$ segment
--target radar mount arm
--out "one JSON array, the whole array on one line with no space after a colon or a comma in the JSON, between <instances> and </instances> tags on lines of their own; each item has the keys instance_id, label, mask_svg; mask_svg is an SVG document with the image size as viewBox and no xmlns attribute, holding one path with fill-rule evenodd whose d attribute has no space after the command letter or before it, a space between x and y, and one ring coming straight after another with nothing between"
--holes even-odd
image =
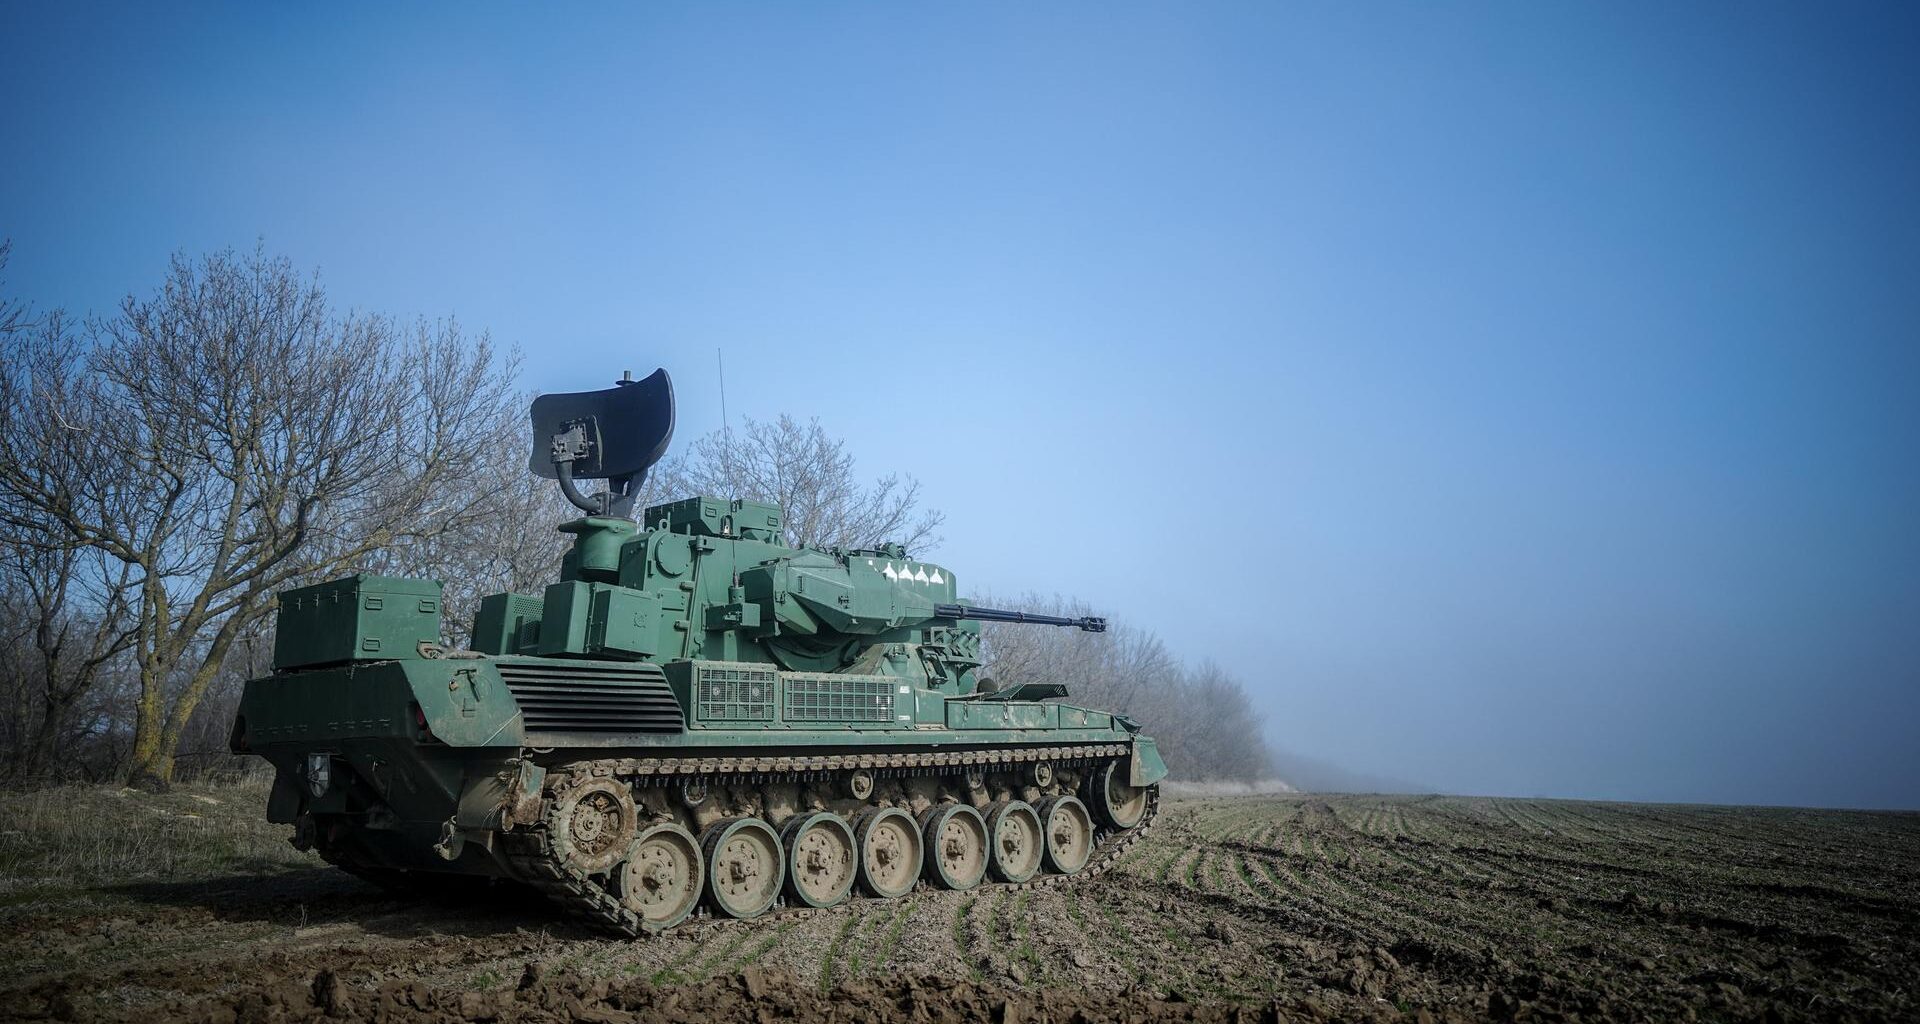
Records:
<instances>
[{"instance_id":1,"label":"radar mount arm","mask_svg":"<svg viewBox=\"0 0 1920 1024\"><path fill-rule=\"evenodd\" d=\"M571 504L594 516L632 517L632 509L648 470L608 479L606 492L590 496L583 494L577 486L573 473L573 464L587 457L598 436L597 423L593 416L564 424L565 429L552 437L552 460L557 481L564 495Z\"/></svg>"}]
</instances>

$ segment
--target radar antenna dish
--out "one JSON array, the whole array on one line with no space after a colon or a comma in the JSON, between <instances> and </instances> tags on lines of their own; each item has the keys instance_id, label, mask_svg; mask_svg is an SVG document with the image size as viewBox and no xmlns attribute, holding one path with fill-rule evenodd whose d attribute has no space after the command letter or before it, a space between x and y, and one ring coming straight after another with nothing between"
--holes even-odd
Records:
<instances>
[{"instance_id":1,"label":"radar antenna dish","mask_svg":"<svg viewBox=\"0 0 1920 1024\"><path fill-rule=\"evenodd\" d=\"M532 441L528 470L540 477L557 480L568 501L591 515L629 518L648 471L665 455L676 422L671 380L663 368L654 373L636 382L629 373L610 390L542 395L533 400L530 411ZM582 494L574 481L582 479L605 479L608 491L590 497Z\"/></svg>"}]
</instances>

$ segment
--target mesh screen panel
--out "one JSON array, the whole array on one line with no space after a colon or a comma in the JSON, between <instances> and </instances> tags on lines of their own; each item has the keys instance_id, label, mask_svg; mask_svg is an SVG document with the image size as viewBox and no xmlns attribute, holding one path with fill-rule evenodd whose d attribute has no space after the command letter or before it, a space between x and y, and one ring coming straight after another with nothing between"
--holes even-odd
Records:
<instances>
[{"instance_id":1,"label":"mesh screen panel","mask_svg":"<svg viewBox=\"0 0 1920 1024\"><path fill-rule=\"evenodd\" d=\"M696 695L699 717L704 721L771 722L774 717L774 698L775 671L770 669L704 664L697 666Z\"/></svg>"},{"instance_id":2,"label":"mesh screen panel","mask_svg":"<svg viewBox=\"0 0 1920 1024\"><path fill-rule=\"evenodd\" d=\"M841 677L788 674L783 679L785 694L784 717L790 722L890 722L893 717L893 681L889 679L846 679Z\"/></svg>"}]
</instances>

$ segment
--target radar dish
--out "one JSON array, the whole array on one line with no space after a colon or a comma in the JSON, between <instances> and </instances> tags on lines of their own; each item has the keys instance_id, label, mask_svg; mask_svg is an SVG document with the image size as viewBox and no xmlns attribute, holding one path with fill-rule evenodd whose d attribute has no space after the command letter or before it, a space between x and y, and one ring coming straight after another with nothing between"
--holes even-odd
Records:
<instances>
[{"instance_id":1,"label":"radar dish","mask_svg":"<svg viewBox=\"0 0 1920 1024\"><path fill-rule=\"evenodd\" d=\"M557 479L561 476L554 453L556 439L578 426L584 428L586 450L571 461L570 477L604 479L644 478L645 472L662 458L672 438L675 416L672 382L663 368L643 379L600 391L540 395L531 405L532 448L529 461L529 471L543 478Z\"/></svg>"}]
</instances>

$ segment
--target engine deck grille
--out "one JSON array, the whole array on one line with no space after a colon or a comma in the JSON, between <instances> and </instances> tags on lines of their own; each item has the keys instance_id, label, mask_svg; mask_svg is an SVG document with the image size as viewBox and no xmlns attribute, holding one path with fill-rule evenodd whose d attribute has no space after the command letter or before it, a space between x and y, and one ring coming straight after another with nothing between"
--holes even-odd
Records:
<instances>
[{"instance_id":1,"label":"engine deck grille","mask_svg":"<svg viewBox=\"0 0 1920 1024\"><path fill-rule=\"evenodd\" d=\"M681 732L685 725L684 715L659 666L648 664L612 665L551 659L529 660L500 660L497 665L501 678L519 705L527 731L616 733L625 732Z\"/></svg>"},{"instance_id":2,"label":"engine deck grille","mask_svg":"<svg viewBox=\"0 0 1920 1024\"><path fill-rule=\"evenodd\" d=\"M774 720L774 696L776 673L771 669L733 663L699 663L695 667L699 717L701 721L715 721L769 723Z\"/></svg>"},{"instance_id":3,"label":"engine deck grille","mask_svg":"<svg viewBox=\"0 0 1920 1024\"><path fill-rule=\"evenodd\" d=\"M847 678L843 676L782 673L785 700L784 718L796 722L892 722L894 715L894 679Z\"/></svg>"}]
</instances>

